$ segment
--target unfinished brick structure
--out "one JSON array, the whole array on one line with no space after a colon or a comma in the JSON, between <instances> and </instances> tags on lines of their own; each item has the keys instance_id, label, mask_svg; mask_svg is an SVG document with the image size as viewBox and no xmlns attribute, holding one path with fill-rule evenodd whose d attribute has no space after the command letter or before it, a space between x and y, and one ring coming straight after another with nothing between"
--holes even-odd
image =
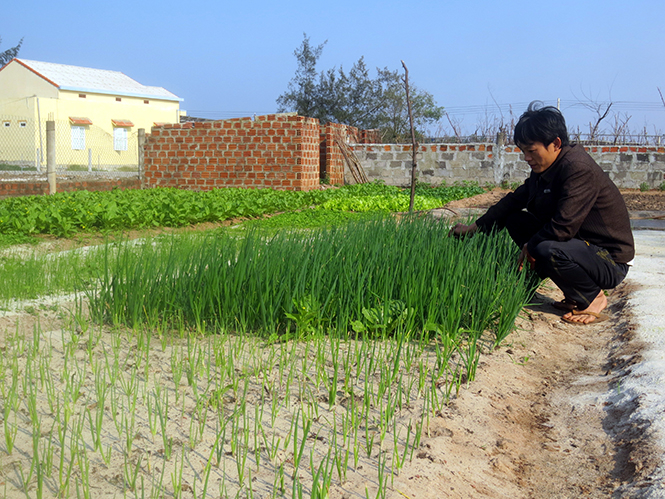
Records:
<instances>
[{"instance_id":1,"label":"unfinished brick structure","mask_svg":"<svg viewBox=\"0 0 665 499\"><path fill-rule=\"evenodd\" d=\"M318 187L322 178L329 178L332 183L343 183L344 171L344 159L335 140L358 141L363 135L356 128L331 123L321 129L318 120L294 115L267 115L257 117L198 123L187 123L155 127L146 139L144 161L145 187L172 187L205 190L222 187L249 187L294 190L310 190Z\"/></svg>"}]
</instances>

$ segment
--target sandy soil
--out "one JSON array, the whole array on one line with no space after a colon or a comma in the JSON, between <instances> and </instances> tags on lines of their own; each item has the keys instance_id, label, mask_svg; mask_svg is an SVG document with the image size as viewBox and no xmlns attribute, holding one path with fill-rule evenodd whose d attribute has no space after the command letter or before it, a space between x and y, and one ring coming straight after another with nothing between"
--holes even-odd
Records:
<instances>
[{"instance_id":1,"label":"sandy soil","mask_svg":"<svg viewBox=\"0 0 665 499\"><path fill-rule=\"evenodd\" d=\"M561 297L560 291L546 282L538 292L533 305L526 308L517 322L517 329L498 350L482 356L476 380L463 389L445 408L433 417L413 460L406 465L388 488L389 498L578 498L639 497L646 478L657 464L651 444L642 440L640 423L630 420L631 406L614 406L613 395L620 391L620 379L640 355L641 346L634 341L630 313L624 306L628 290L624 285L610 295L611 321L582 328L561 322L559 312L550 304ZM9 498L26 496L14 488L17 482L16 466L29 455L32 442L27 431L19 433L14 454L10 456L0 449L0 489ZM14 330L17 321L29 332L39 320L44 331L55 330L65 325L62 318L42 307L40 312L6 317L0 320L0 328L5 334ZM122 462L94 468L90 472L93 495L108 498L121 489ZM365 487L371 484L362 470L350 470L346 482L333 481L330 498L348 498L365 497ZM148 430L138 425L135 447L150 449ZM185 432L182 422L172 421L174 433L181 441ZM184 486L183 497L191 497L191 490ZM52 336L56 345L60 332ZM175 469L165 469L169 477ZM160 360L156 351L154 365Z\"/></svg>"}]
</instances>

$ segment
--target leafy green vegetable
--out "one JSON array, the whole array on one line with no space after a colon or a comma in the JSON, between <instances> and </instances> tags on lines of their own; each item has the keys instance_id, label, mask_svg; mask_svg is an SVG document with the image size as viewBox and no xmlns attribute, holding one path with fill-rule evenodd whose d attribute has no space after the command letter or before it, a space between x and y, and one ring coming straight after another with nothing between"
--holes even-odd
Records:
<instances>
[{"instance_id":1,"label":"leafy green vegetable","mask_svg":"<svg viewBox=\"0 0 665 499\"><path fill-rule=\"evenodd\" d=\"M410 195L404 190L376 182L339 188L305 192L231 188L199 192L167 188L102 192L81 191L70 193L59 193L52 196L29 196L0 200L0 235L17 235L46 234L67 237L77 232L100 232L155 227L180 227L199 223L221 221L236 218L257 218L267 214L295 211L310 207L331 211L376 212L407 211ZM475 185L467 185L433 188L421 185L417 187L415 204L416 210L424 210L440 206L451 200L478 194L484 190ZM328 223L323 216L324 225Z\"/></svg>"}]
</instances>

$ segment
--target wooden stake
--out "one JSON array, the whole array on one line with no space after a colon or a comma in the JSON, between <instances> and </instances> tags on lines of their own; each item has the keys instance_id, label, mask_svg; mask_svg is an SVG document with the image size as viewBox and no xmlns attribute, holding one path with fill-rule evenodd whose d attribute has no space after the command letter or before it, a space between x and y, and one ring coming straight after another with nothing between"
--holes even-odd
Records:
<instances>
[{"instance_id":1,"label":"wooden stake","mask_svg":"<svg viewBox=\"0 0 665 499\"><path fill-rule=\"evenodd\" d=\"M415 187L416 179L416 170L417 166L416 157L418 146L415 135L409 89L408 76L408 70L403 60L401 61L405 71L405 78L404 78L406 93L407 105L408 109L412 142L412 160L411 183L409 213L412 213L414 209Z\"/></svg>"}]
</instances>

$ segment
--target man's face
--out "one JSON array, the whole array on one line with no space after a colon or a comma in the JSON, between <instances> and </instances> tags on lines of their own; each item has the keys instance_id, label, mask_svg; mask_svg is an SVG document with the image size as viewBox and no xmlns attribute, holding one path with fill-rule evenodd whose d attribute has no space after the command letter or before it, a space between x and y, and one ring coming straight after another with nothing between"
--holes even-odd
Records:
<instances>
[{"instance_id":1,"label":"man's face","mask_svg":"<svg viewBox=\"0 0 665 499\"><path fill-rule=\"evenodd\" d=\"M534 173L542 173L552 165L558 156L561 150L561 141L559 137L547 146L540 142L534 142L528 145L520 144L519 147L523 152L525 160L529 165Z\"/></svg>"}]
</instances>

